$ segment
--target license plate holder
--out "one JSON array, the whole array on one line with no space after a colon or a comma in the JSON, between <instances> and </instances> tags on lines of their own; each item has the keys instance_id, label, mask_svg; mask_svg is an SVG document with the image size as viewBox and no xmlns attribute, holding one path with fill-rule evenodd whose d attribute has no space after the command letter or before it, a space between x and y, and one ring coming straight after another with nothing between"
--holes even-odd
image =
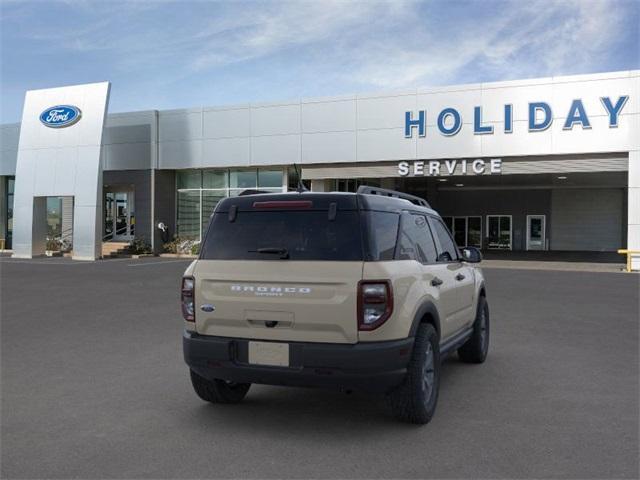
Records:
<instances>
[{"instance_id":1,"label":"license plate holder","mask_svg":"<svg viewBox=\"0 0 640 480\"><path fill-rule=\"evenodd\" d=\"M248 364L270 366L289 367L289 343L268 342L249 341L248 352Z\"/></svg>"}]
</instances>

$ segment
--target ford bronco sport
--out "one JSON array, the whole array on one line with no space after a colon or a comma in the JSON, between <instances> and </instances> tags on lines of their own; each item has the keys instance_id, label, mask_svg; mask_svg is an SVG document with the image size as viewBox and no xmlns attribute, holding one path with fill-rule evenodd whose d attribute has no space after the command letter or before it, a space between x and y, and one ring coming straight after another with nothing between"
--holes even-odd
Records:
<instances>
[{"instance_id":1,"label":"ford bronco sport","mask_svg":"<svg viewBox=\"0 0 640 480\"><path fill-rule=\"evenodd\" d=\"M362 186L357 193L254 193L223 199L215 209L198 258L188 267L182 280L183 348L195 391L203 400L215 403L238 403L244 398L252 383L297 386L317 386L385 393L396 417L412 423L429 423L436 408L442 357L456 350L461 361L482 364L487 354L489 339L489 313L482 271L473 264L482 260L479 250L470 247L459 250L439 215L422 199L397 192Z\"/></svg>"}]
</instances>

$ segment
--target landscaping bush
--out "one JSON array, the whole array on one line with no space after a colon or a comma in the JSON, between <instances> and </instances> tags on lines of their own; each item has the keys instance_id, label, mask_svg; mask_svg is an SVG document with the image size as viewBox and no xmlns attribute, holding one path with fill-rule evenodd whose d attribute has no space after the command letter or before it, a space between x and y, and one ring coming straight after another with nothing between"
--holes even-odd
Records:
<instances>
[{"instance_id":1,"label":"landscaping bush","mask_svg":"<svg viewBox=\"0 0 640 480\"><path fill-rule=\"evenodd\" d=\"M174 236L173 240L164 244L163 248L166 253L181 254L196 254L199 252L200 242L196 240L192 239L184 239L177 236Z\"/></svg>"},{"instance_id":2,"label":"landscaping bush","mask_svg":"<svg viewBox=\"0 0 640 480\"><path fill-rule=\"evenodd\" d=\"M136 238L132 240L129 244L129 249L132 254L140 255L141 254L148 254L152 253L151 247L145 240Z\"/></svg>"},{"instance_id":3,"label":"landscaping bush","mask_svg":"<svg viewBox=\"0 0 640 480\"><path fill-rule=\"evenodd\" d=\"M58 239L54 237L47 237L46 242L46 250L49 251L58 251L62 248Z\"/></svg>"}]
</instances>

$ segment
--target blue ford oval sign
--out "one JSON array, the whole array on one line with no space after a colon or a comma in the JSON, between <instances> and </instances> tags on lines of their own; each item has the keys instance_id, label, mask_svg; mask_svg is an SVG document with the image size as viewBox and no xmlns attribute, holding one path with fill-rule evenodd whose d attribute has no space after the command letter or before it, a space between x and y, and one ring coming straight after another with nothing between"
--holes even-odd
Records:
<instances>
[{"instance_id":1,"label":"blue ford oval sign","mask_svg":"<svg viewBox=\"0 0 640 480\"><path fill-rule=\"evenodd\" d=\"M74 124L80 120L82 114L80 109L74 106L68 105L61 105L57 106L51 107L41 113L40 120L45 126L52 128L60 128L69 126Z\"/></svg>"}]
</instances>

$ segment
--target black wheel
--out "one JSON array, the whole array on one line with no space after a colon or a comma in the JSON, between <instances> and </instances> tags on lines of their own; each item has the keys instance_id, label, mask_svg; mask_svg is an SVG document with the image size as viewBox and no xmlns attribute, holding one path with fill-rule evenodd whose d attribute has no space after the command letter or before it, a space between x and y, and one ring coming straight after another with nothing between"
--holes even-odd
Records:
<instances>
[{"instance_id":1,"label":"black wheel","mask_svg":"<svg viewBox=\"0 0 640 480\"><path fill-rule=\"evenodd\" d=\"M211 381L204 378L199 375L192 370L190 370L191 381L196 394L203 400L214 403L225 403L227 404L238 403L244 399L251 385L250 383L235 383L217 379Z\"/></svg>"},{"instance_id":2,"label":"black wheel","mask_svg":"<svg viewBox=\"0 0 640 480\"><path fill-rule=\"evenodd\" d=\"M425 424L429 422L435 413L439 390L440 368L439 342L437 332L431 324L420 324L415 339L412 355L403 384L388 394L387 398L394 414L399 420L416 424Z\"/></svg>"},{"instance_id":3,"label":"black wheel","mask_svg":"<svg viewBox=\"0 0 640 480\"><path fill-rule=\"evenodd\" d=\"M458 349L459 358L464 362L471 363L484 363L488 352L490 330L489 311L488 304L485 297L481 296L479 299L476 318L474 322L472 335L463 346Z\"/></svg>"}]
</instances>

